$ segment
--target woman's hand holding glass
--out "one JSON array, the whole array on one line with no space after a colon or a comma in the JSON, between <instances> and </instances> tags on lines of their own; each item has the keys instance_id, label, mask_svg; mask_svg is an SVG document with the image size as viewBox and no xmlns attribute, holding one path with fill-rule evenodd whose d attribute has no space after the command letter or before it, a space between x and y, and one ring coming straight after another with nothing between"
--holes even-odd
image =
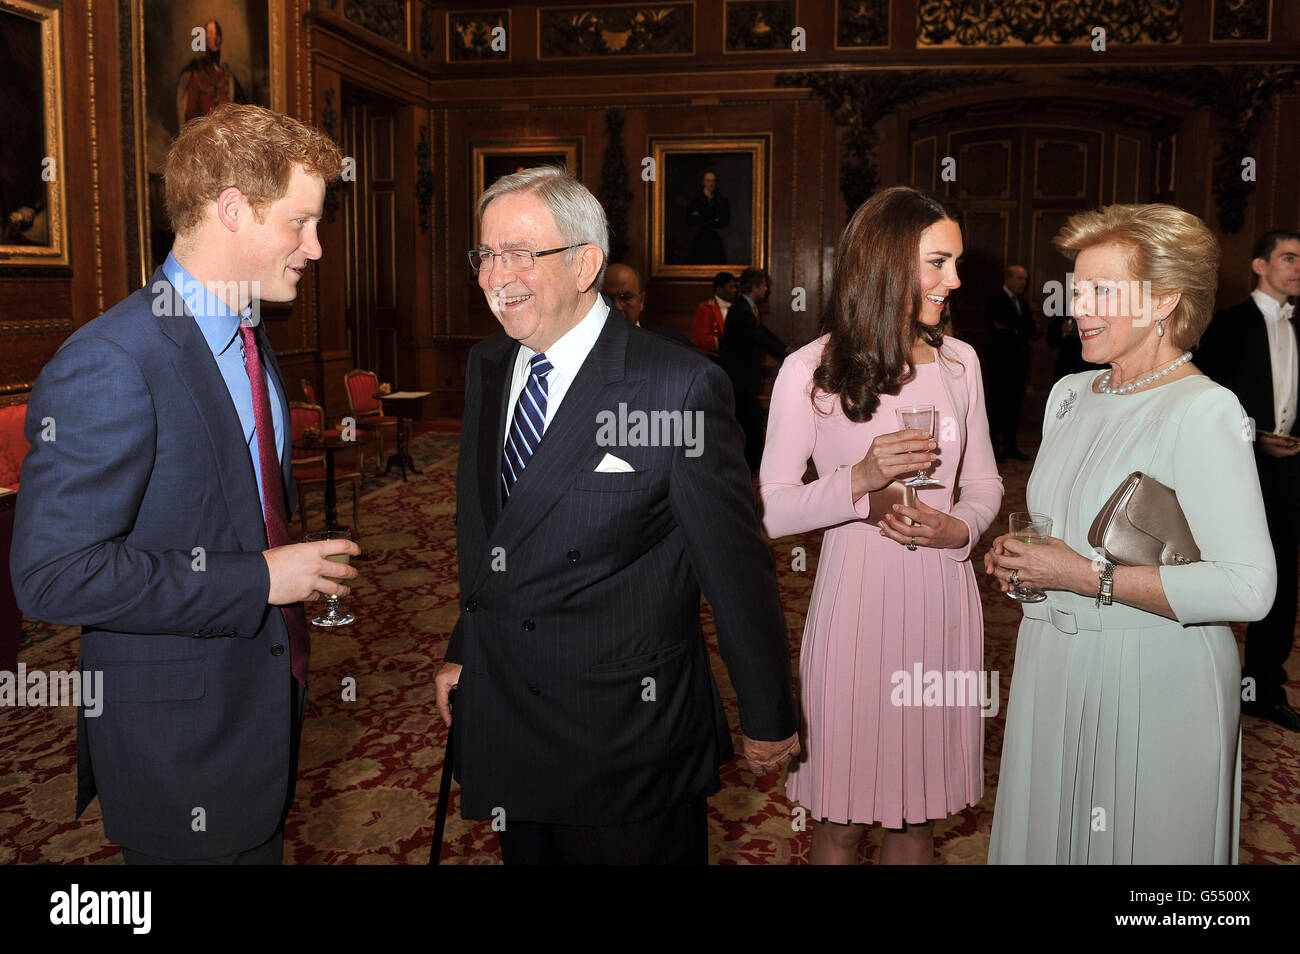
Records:
<instances>
[{"instance_id":1,"label":"woman's hand holding glass","mask_svg":"<svg viewBox=\"0 0 1300 954\"><path fill-rule=\"evenodd\" d=\"M893 513L885 515L881 522L881 534L905 546L911 544L917 547L925 546L940 549L964 547L969 541L969 528L965 522L946 513L929 506L918 499L914 508L903 505L893 505ZM904 519L912 521L910 526Z\"/></svg>"},{"instance_id":2,"label":"woman's hand holding glass","mask_svg":"<svg viewBox=\"0 0 1300 954\"><path fill-rule=\"evenodd\" d=\"M1043 537L1039 543L1031 544L1023 543L1010 534L1004 534L995 539L991 548L985 555L985 573L995 577L1002 592L1008 592L1013 585L1010 581L1011 574L1018 570L1017 583L1023 587L1031 587L1042 590L1061 590L1092 596L1097 590L1099 568L1094 568L1093 562L1075 551L1061 539L1053 537Z\"/></svg>"},{"instance_id":3,"label":"woman's hand holding glass","mask_svg":"<svg viewBox=\"0 0 1300 954\"><path fill-rule=\"evenodd\" d=\"M908 429L877 436L872 442L865 456L852 469L852 494L855 502L867 493L881 490L900 476L913 474L921 467L926 467L938 460L937 443L920 429Z\"/></svg>"}]
</instances>

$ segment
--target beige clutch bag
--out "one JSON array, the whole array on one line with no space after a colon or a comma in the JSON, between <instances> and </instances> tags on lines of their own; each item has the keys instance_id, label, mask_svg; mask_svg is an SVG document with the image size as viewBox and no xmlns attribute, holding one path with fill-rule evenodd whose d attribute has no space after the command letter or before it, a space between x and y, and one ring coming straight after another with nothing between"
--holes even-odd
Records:
<instances>
[{"instance_id":1,"label":"beige clutch bag","mask_svg":"<svg viewBox=\"0 0 1300 954\"><path fill-rule=\"evenodd\" d=\"M1123 481L1094 519L1088 534L1088 543L1111 563L1127 566L1181 565L1201 561L1200 552L1173 489L1140 472L1134 472Z\"/></svg>"},{"instance_id":2,"label":"beige clutch bag","mask_svg":"<svg viewBox=\"0 0 1300 954\"><path fill-rule=\"evenodd\" d=\"M901 504L908 507L915 508L916 504L916 489L908 486L899 481L893 481L883 489L870 495L870 509L867 521L872 524L878 526L883 518L889 513L895 504ZM905 517L899 517L903 522L910 525L911 521Z\"/></svg>"}]
</instances>

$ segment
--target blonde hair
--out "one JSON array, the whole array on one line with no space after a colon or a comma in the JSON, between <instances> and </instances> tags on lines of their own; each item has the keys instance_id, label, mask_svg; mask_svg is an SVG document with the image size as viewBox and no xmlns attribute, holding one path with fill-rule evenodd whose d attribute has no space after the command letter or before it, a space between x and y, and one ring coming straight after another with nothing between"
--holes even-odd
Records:
<instances>
[{"instance_id":1,"label":"blonde hair","mask_svg":"<svg viewBox=\"0 0 1300 954\"><path fill-rule=\"evenodd\" d=\"M166 209L173 231L180 236L201 223L207 203L215 201L225 188L236 187L246 196L259 222L269 206L286 194L295 165L329 183L342 175L342 155L332 140L323 133L291 117L254 105L222 104L207 115L187 122L171 146L164 169Z\"/></svg>"},{"instance_id":2,"label":"blonde hair","mask_svg":"<svg viewBox=\"0 0 1300 954\"><path fill-rule=\"evenodd\" d=\"M1081 251L1103 245L1119 245L1129 249L1129 269L1137 280L1150 283L1152 298L1179 292L1179 302L1166 318L1166 326L1176 348L1194 349L1211 320L1217 287L1220 253L1217 239L1198 217L1169 204L1116 204L1072 215L1051 244L1073 262Z\"/></svg>"}]
</instances>

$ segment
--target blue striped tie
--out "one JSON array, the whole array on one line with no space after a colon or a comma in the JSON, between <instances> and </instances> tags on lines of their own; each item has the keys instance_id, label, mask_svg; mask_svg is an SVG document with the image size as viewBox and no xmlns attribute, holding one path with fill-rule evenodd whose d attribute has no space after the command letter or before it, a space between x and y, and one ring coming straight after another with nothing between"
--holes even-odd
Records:
<instances>
[{"instance_id":1,"label":"blue striped tie","mask_svg":"<svg viewBox=\"0 0 1300 954\"><path fill-rule=\"evenodd\" d=\"M537 353L530 359L531 373L525 386L517 401L510 432L505 444L502 469L502 481L503 503L508 498L513 487L539 444L544 432L548 395L548 384L547 377L553 368L544 353Z\"/></svg>"}]
</instances>

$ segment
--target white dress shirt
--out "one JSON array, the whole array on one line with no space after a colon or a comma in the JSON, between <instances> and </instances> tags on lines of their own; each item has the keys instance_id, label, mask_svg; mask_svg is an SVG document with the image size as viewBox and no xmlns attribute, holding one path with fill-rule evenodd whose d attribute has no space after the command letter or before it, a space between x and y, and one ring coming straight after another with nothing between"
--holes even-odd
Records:
<instances>
[{"instance_id":1,"label":"white dress shirt","mask_svg":"<svg viewBox=\"0 0 1300 954\"><path fill-rule=\"evenodd\" d=\"M726 301L715 295L715 301L719 307L724 321L731 305L731 302Z\"/></svg>"},{"instance_id":2,"label":"white dress shirt","mask_svg":"<svg viewBox=\"0 0 1300 954\"><path fill-rule=\"evenodd\" d=\"M1294 327L1289 320L1294 308L1290 303L1282 303L1257 288L1252 294L1252 298L1264 317L1268 334L1275 409L1275 434L1289 434L1296 418L1297 394L1296 365L1297 345Z\"/></svg>"},{"instance_id":3,"label":"white dress shirt","mask_svg":"<svg viewBox=\"0 0 1300 954\"><path fill-rule=\"evenodd\" d=\"M547 377L547 403L543 431L549 426L560 404L599 336L610 310L599 295L592 307L583 319L544 352L553 369ZM507 420L507 435L512 424L516 404L531 374L530 360L537 353L527 346L521 344L516 357L509 400Z\"/></svg>"}]
</instances>

